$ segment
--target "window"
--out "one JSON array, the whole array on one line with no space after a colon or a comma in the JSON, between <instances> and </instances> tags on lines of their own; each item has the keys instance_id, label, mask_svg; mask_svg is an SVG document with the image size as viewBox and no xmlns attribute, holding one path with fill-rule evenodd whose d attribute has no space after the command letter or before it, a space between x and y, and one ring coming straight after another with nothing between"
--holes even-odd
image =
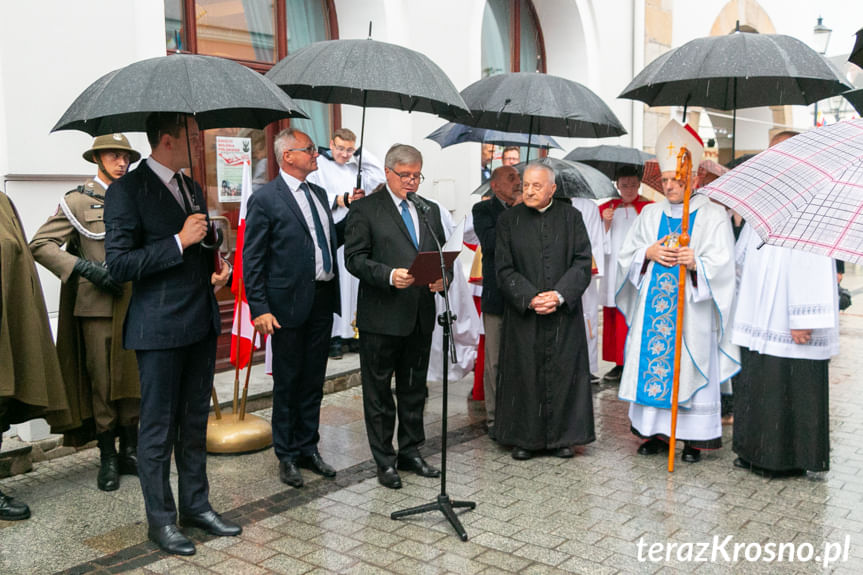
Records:
<instances>
[{"instance_id":1,"label":"window","mask_svg":"<svg viewBox=\"0 0 863 575\"><path fill-rule=\"evenodd\" d=\"M482 50L481 57L483 77L509 72L545 72L545 56L542 35L531 0L487 0L485 7L482 28Z\"/></svg>"}]
</instances>

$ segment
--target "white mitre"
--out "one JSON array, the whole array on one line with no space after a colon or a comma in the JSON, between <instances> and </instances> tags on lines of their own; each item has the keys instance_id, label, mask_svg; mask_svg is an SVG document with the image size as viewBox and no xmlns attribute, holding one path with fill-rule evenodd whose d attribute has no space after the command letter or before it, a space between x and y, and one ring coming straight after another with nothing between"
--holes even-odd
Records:
<instances>
[{"instance_id":1,"label":"white mitre","mask_svg":"<svg viewBox=\"0 0 863 575\"><path fill-rule=\"evenodd\" d=\"M673 118L660 133L657 139L655 152L661 172L676 171L678 155L681 147L685 146L692 156L692 172L695 173L701 160L704 150L703 142L689 125L683 125Z\"/></svg>"}]
</instances>

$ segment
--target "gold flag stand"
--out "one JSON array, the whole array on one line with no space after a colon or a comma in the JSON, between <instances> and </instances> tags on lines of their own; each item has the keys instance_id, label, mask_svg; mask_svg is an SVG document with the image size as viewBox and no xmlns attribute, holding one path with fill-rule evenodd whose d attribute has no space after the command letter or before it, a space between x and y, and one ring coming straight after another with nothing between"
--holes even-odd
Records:
<instances>
[{"instance_id":1,"label":"gold flag stand","mask_svg":"<svg viewBox=\"0 0 863 575\"><path fill-rule=\"evenodd\" d=\"M212 391L214 413L208 418L207 433L207 452L225 454L232 453L243 453L260 450L269 447L272 443L272 431L270 421L255 415L246 413L246 405L251 368L251 358L246 368L245 381L241 401L239 396L240 352L240 337L237 337L236 353L237 363L235 370L233 402L231 411L224 414L220 408L215 386ZM244 287L242 279L235 300L235 309L239 315L238 324L242 325L242 308L239 304L244 293Z\"/></svg>"}]
</instances>

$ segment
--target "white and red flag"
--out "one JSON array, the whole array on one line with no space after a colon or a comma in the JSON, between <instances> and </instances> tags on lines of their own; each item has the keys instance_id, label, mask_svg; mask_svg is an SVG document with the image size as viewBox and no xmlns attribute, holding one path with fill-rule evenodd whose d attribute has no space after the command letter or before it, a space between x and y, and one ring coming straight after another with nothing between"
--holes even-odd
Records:
<instances>
[{"instance_id":1,"label":"white and red flag","mask_svg":"<svg viewBox=\"0 0 863 575\"><path fill-rule=\"evenodd\" d=\"M260 347L259 337L255 330L245 292L243 281L242 253L246 220L247 202L252 193L251 162L245 161L243 169L242 192L233 268L233 276L231 290L235 298L235 304L231 342L230 361L232 365L242 368L249 364L253 350Z\"/></svg>"}]
</instances>

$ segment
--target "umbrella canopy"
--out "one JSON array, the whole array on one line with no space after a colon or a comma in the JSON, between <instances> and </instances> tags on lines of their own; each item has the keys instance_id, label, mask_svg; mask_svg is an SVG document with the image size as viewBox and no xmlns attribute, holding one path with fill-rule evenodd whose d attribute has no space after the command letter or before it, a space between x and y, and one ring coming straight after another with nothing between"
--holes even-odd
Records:
<instances>
[{"instance_id":1,"label":"umbrella canopy","mask_svg":"<svg viewBox=\"0 0 863 575\"><path fill-rule=\"evenodd\" d=\"M828 97L838 95L851 88L834 70L822 56L801 41L791 36L737 32L728 35L697 38L658 57L641 71L621 93L619 97L642 101L651 106L694 105L724 110L775 105L807 105Z\"/></svg>"},{"instance_id":2,"label":"umbrella canopy","mask_svg":"<svg viewBox=\"0 0 863 575\"><path fill-rule=\"evenodd\" d=\"M742 164L703 189L708 196L742 215L767 244L801 249L840 259L863 263L863 119L854 119L818 128L796 136L768 149Z\"/></svg>"},{"instance_id":3,"label":"umbrella canopy","mask_svg":"<svg viewBox=\"0 0 863 575\"><path fill-rule=\"evenodd\" d=\"M855 44L849 57L849 61L863 68L863 28L862 28L856 32L856 39Z\"/></svg>"},{"instance_id":4,"label":"umbrella canopy","mask_svg":"<svg viewBox=\"0 0 863 575\"><path fill-rule=\"evenodd\" d=\"M863 88L859 88L861 89L850 90L841 94L854 108L859 114L863 115Z\"/></svg>"},{"instance_id":5,"label":"umbrella canopy","mask_svg":"<svg viewBox=\"0 0 863 575\"><path fill-rule=\"evenodd\" d=\"M566 155L563 159L584 163L596 168L612 180L616 179L618 170L623 167L631 167L636 169L639 175L643 174L645 162L656 157L652 155L634 148L615 145L599 145L597 146L576 148Z\"/></svg>"},{"instance_id":6,"label":"umbrella canopy","mask_svg":"<svg viewBox=\"0 0 863 575\"><path fill-rule=\"evenodd\" d=\"M347 39L317 42L306 46L279 62L265 75L294 98L312 100L326 103L376 107L431 113L450 120L469 117L467 107L455 87L443 71L425 55L398 45L367 39Z\"/></svg>"},{"instance_id":7,"label":"umbrella canopy","mask_svg":"<svg viewBox=\"0 0 863 575\"><path fill-rule=\"evenodd\" d=\"M563 198L571 198L576 197L592 199L603 199L617 197L617 192L611 180L598 170L585 164L566 160L546 157L528 162L523 162L513 166L522 176L526 166L530 164L541 164L551 167L555 173L555 183L557 187L554 197ZM483 195L491 190L489 182L485 182L474 191L472 195Z\"/></svg>"},{"instance_id":8,"label":"umbrella canopy","mask_svg":"<svg viewBox=\"0 0 863 575\"><path fill-rule=\"evenodd\" d=\"M537 73L509 73L491 76L474 83L462 90L461 94L473 117L467 124L478 127L511 132L554 136L599 138L623 135L627 132L609 107L591 90L579 83L552 75Z\"/></svg>"},{"instance_id":9,"label":"umbrella canopy","mask_svg":"<svg viewBox=\"0 0 863 575\"><path fill-rule=\"evenodd\" d=\"M527 134L514 133L473 127L451 122L442 126L430 134L426 138L435 141L443 148L460 143L473 142L490 143L503 146L527 146L529 137ZM534 136L530 142L531 146L561 149L559 145L553 138L546 136Z\"/></svg>"},{"instance_id":10,"label":"umbrella canopy","mask_svg":"<svg viewBox=\"0 0 863 575\"><path fill-rule=\"evenodd\" d=\"M277 86L260 74L238 63L218 57L178 54L139 61L104 75L83 91L51 130L80 130L94 136L110 133L144 131L146 118L151 112L173 112L193 115L201 129L228 127L263 128L271 122L288 117L307 117L305 113Z\"/></svg>"}]
</instances>

